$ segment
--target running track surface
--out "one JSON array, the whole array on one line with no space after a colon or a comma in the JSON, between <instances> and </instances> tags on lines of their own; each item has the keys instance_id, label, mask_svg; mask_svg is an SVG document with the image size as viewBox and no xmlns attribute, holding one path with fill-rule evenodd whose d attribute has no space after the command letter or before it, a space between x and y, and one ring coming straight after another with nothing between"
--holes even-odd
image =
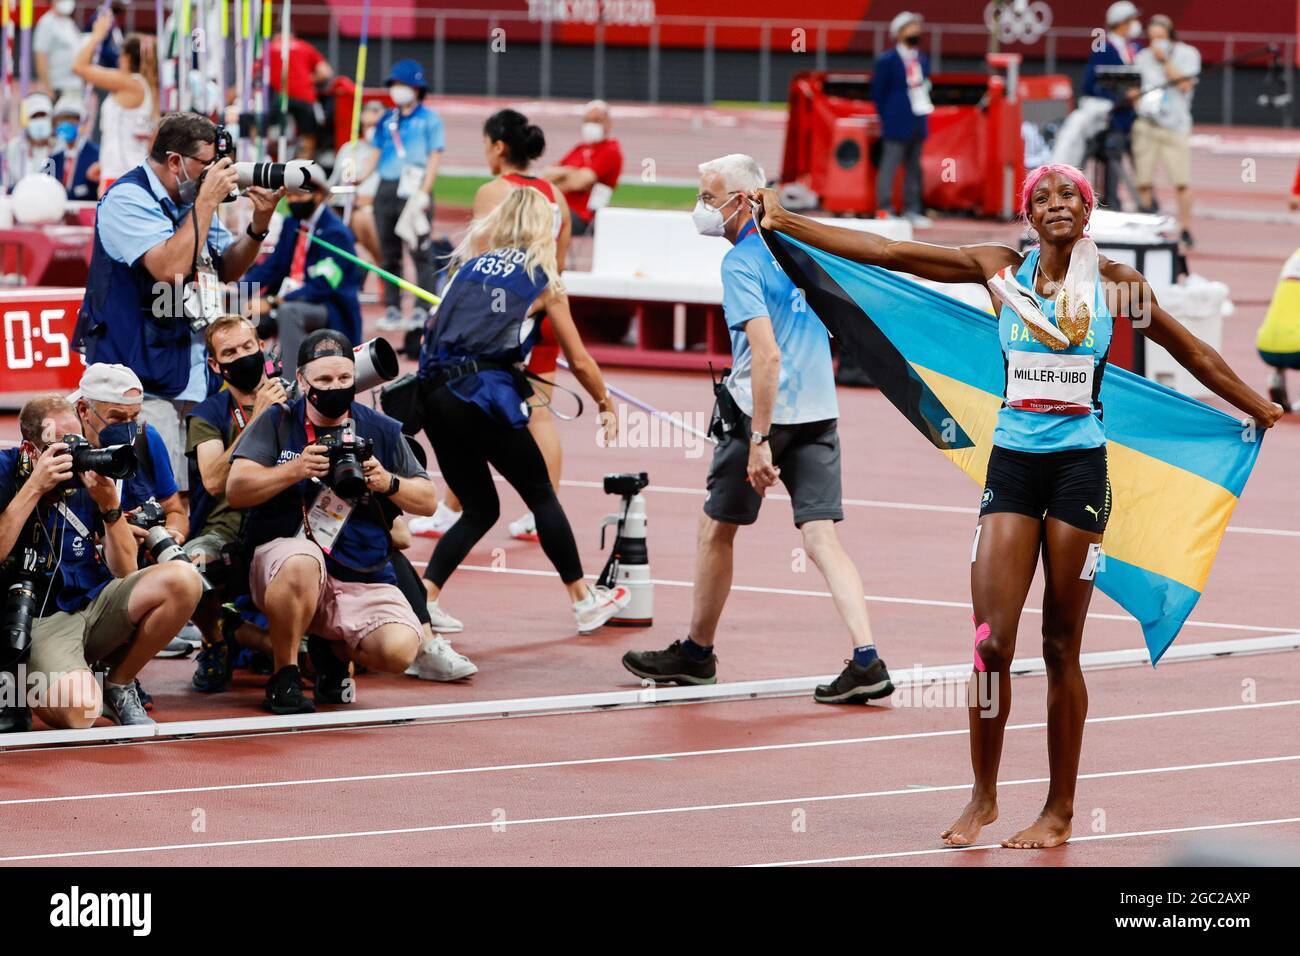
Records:
<instances>
[{"instance_id":1,"label":"running track surface","mask_svg":"<svg viewBox=\"0 0 1300 956\"><path fill-rule=\"evenodd\" d=\"M827 708L804 697L241 737L0 752L0 863L183 864L385 863L734 864L827 861L932 864L1157 864L1175 858L1192 841L1262 842L1300 858L1300 655L1283 653L1087 673L1092 701L1076 810L1076 841L1051 852L943 851L936 836L960 808L970 781L962 707ZM445 591L444 605L467 624L454 643L480 666L477 677L453 686L365 675L356 707L527 697L636 687L618 662L626 649L665 645L685 632L707 447L597 448L588 419L561 425L566 453L562 494L589 574L600 569L599 521L616 504L598 488L605 472L647 470L656 625L649 631L612 630L575 638L563 595L537 546L508 539L503 524L523 509L511 490L502 487L503 522L484 539ZM840 390L847 548L862 572L877 640L893 672L969 657L968 560L978 489L921 441L877 392ZM1195 223L1194 271L1229 282L1238 310L1225 324L1223 354L1243 376L1263 389L1267 376L1251 344L1282 261L1296 246L1294 227L1274 221L1294 160L1275 156L1280 134L1236 130L1198 154L1196 187L1211 215ZM836 673L849 648L816 568L802 560L787 501L773 495L756 526L741 531L734 590L719 633L720 680L736 681ZM1300 539L1292 465L1300 457L1300 422L1287 420L1270 434L1182 644L1287 633L1300 627L1300 594L1289 584ZM1044 680L1019 678L1003 767L1002 819L984 833L994 843L1031 820L1045 794ZM255 715L261 680L242 673L229 693L201 700L187 690L191 661L154 661L142 675L163 720ZM613 383L697 425L711 403L705 377L613 369ZM1098 593L1084 651L1139 647L1140 629ZM992 223L942 223L924 237L938 241L1013 240L1016 228ZM1036 585L1020 629L1021 655L1038 656ZM1259 151L1259 180L1242 184L1235 150ZM675 113L623 128L625 141L660 133ZM419 538L410 555L421 567L433 544ZM16 438L16 421L0 421L0 438Z\"/></svg>"}]
</instances>

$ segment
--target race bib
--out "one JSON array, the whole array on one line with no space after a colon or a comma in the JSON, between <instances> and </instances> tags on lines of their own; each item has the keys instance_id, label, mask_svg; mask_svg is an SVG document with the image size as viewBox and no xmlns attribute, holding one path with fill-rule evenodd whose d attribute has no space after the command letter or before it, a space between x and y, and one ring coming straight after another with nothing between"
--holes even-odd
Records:
<instances>
[{"instance_id":1,"label":"race bib","mask_svg":"<svg viewBox=\"0 0 1300 956\"><path fill-rule=\"evenodd\" d=\"M1092 354L1067 355L1059 353L1012 350L1007 355L1006 406L1016 409L1055 414L1085 414L1091 412L1095 369Z\"/></svg>"}]
</instances>

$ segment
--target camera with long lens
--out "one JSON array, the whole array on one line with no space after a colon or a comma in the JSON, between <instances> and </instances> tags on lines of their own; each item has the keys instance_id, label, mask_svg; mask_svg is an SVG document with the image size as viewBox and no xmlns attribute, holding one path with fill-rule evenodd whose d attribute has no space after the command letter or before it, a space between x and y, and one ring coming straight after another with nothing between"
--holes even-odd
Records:
<instances>
[{"instance_id":1,"label":"camera with long lens","mask_svg":"<svg viewBox=\"0 0 1300 956\"><path fill-rule=\"evenodd\" d=\"M155 525L149 529L142 547L154 564L160 565L166 562L175 561L183 562L192 567L199 576L202 583L202 590L205 592L211 589L211 585L204 574L192 562L163 525Z\"/></svg>"},{"instance_id":2,"label":"camera with long lens","mask_svg":"<svg viewBox=\"0 0 1300 956\"><path fill-rule=\"evenodd\" d=\"M355 361L354 382L357 393L368 392L395 379L399 371L399 362L397 354L392 345L384 337L376 337L353 348ZM289 400L293 401L301 396L297 381L284 378L282 365L277 363L270 374L279 378Z\"/></svg>"},{"instance_id":3,"label":"camera with long lens","mask_svg":"<svg viewBox=\"0 0 1300 956\"><path fill-rule=\"evenodd\" d=\"M648 475L645 471L640 473L628 473L605 475L603 485L605 493L620 496L624 498L632 498L648 485Z\"/></svg>"},{"instance_id":4,"label":"camera with long lens","mask_svg":"<svg viewBox=\"0 0 1300 956\"><path fill-rule=\"evenodd\" d=\"M239 162L234 164L240 189L259 187L271 190L285 188L290 192L311 192L326 185L327 177L322 167L312 160L292 160L287 162Z\"/></svg>"},{"instance_id":5,"label":"camera with long lens","mask_svg":"<svg viewBox=\"0 0 1300 956\"><path fill-rule=\"evenodd\" d=\"M121 444L95 448L83 435L69 434L60 439L72 456L72 468L73 478L64 484L64 490L75 490L81 487L75 476L88 472L93 472L103 477L117 480L129 478L135 475L138 465L136 452L133 444Z\"/></svg>"},{"instance_id":6,"label":"camera with long lens","mask_svg":"<svg viewBox=\"0 0 1300 956\"><path fill-rule=\"evenodd\" d=\"M23 575L12 581L6 590L0 620L0 671L11 668L23 660L31 644L32 627L38 613L36 584L31 576Z\"/></svg>"},{"instance_id":7,"label":"camera with long lens","mask_svg":"<svg viewBox=\"0 0 1300 956\"><path fill-rule=\"evenodd\" d=\"M141 505L131 514L127 516L128 523L145 530L164 525L166 514L161 505L154 500L150 500Z\"/></svg>"},{"instance_id":8,"label":"camera with long lens","mask_svg":"<svg viewBox=\"0 0 1300 956\"><path fill-rule=\"evenodd\" d=\"M366 485L363 462L373 456L373 440L356 435L355 424L349 419L338 433L322 435L317 442L326 448L330 464L326 483L343 498L349 500L359 499L366 492Z\"/></svg>"}]
</instances>

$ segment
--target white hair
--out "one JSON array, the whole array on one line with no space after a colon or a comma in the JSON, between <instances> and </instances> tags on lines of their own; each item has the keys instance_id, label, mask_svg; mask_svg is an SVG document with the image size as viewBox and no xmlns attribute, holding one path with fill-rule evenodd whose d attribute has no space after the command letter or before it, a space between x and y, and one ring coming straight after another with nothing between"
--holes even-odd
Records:
<instances>
[{"instance_id":1,"label":"white hair","mask_svg":"<svg viewBox=\"0 0 1300 956\"><path fill-rule=\"evenodd\" d=\"M897 38L900 32L907 26L914 22L919 23L923 23L923 16L919 13L908 11L902 11L893 18L890 24L889 29L891 38Z\"/></svg>"},{"instance_id":2,"label":"white hair","mask_svg":"<svg viewBox=\"0 0 1300 956\"><path fill-rule=\"evenodd\" d=\"M727 191L747 191L761 188L766 185L766 177L762 168L753 157L745 154L734 153L700 164L698 169L701 176L713 173L721 174Z\"/></svg>"}]
</instances>

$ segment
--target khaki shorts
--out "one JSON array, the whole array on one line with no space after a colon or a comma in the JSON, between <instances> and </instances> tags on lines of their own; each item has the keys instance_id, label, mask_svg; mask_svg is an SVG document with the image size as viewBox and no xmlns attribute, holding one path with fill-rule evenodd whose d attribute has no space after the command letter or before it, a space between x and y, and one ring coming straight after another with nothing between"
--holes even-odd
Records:
<instances>
[{"instance_id":1,"label":"khaki shorts","mask_svg":"<svg viewBox=\"0 0 1300 956\"><path fill-rule=\"evenodd\" d=\"M1190 134L1168 130L1140 117L1135 121L1132 131L1132 150L1137 185L1143 188L1152 186L1157 166L1163 166L1171 184L1176 187L1186 187L1190 181Z\"/></svg>"},{"instance_id":2,"label":"khaki shorts","mask_svg":"<svg viewBox=\"0 0 1300 956\"><path fill-rule=\"evenodd\" d=\"M37 620L33 627L31 655L28 667L29 673L44 673L52 681L56 675L86 669L131 640L137 627L130 620L128 612L129 597L143 572L137 571L124 578L117 578L108 583L85 608L77 612L59 612Z\"/></svg>"},{"instance_id":3,"label":"khaki shorts","mask_svg":"<svg viewBox=\"0 0 1300 956\"><path fill-rule=\"evenodd\" d=\"M386 624L395 623L406 625L420 638L423 633L422 625L401 590L392 584L346 582L335 579L326 573L324 556L318 545L304 538L279 538L258 547L255 551L250 573L250 592L255 605L265 610L266 590L286 560L294 556L305 555L317 560L319 568L319 587L315 612L307 631L328 640L344 641L354 649L370 634Z\"/></svg>"}]
</instances>

